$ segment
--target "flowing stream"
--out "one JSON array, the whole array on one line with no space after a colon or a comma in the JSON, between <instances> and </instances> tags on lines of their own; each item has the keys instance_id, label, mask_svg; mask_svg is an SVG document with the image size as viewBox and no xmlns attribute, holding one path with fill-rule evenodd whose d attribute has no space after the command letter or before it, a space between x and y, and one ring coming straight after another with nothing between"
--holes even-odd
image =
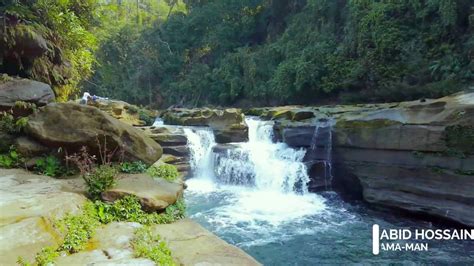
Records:
<instances>
[{"instance_id":1,"label":"flowing stream","mask_svg":"<svg viewBox=\"0 0 474 266\"><path fill-rule=\"evenodd\" d=\"M249 141L245 143L236 143L229 145L216 145L212 131L207 128L186 128L185 132L188 138L188 145L191 151L191 163L194 176L186 182L188 186L185 194L189 216L228 242L243 249L263 264L270 265L294 265L343 264L360 262L379 263L424 263L433 262L448 263L473 261L474 255L472 243L458 242L431 242L430 251L414 253L387 252L376 256L372 255L371 228L374 222L385 228L434 228L431 224L373 211L361 203L350 204L342 201L335 192L309 193L307 186L309 179L306 167L302 161L306 151L293 149L282 143L273 143L273 123L266 121L261 121L254 118L246 118L249 129ZM329 156L326 161L331 165Z\"/></svg>"}]
</instances>

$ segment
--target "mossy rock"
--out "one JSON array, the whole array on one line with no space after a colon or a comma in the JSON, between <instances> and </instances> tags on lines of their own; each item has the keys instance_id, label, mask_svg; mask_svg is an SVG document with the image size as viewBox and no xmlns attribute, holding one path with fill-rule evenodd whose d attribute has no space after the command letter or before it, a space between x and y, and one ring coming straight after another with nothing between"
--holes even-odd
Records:
<instances>
[{"instance_id":1,"label":"mossy rock","mask_svg":"<svg viewBox=\"0 0 474 266\"><path fill-rule=\"evenodd\" d=\"M373 129L386 127L396 125L398 125L403 124L397 121L385 119L375 119L371 120L341 120L337 121L336 126L337 128L356 129L369 128Z\"/></svg>"},{"instance_id":2,"label":"mossy rock","mask_svg":"<svg viewBox=\"0 0 474 266\"><path fill-rule=\"evenodd\" d=\"M452 151L460 152L466 154L474 154L474 126L452 125L454 126L449 126L445 128L445 136L446 146Z\"/></svg>"}]
</instances>

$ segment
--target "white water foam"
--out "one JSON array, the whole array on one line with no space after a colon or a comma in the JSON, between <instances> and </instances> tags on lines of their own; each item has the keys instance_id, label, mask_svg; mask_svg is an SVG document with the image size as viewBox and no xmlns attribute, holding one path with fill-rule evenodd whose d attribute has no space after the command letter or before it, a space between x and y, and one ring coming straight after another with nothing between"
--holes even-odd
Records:
<instances>
[{"instance_id":1,"label":"white water foam","mask_svg":"<svg viewBox=\"0 0 474 266\"><path fill-rule=\"evenodd\" d=\"M216 154L212 154L212 145L215 145L211 130L203 128L185 129L191 154L192 166L195 174L193 178L187 181L187 196L211 206L191 216L197 219L203 219L219 232L234 233L239 235L244 240L238 245L259 245L278 240L282 240L289 230L283 229L303 222L306 218L323 213L326 209L324 200L321 196L307 192L307 184L309 180L306 168L302 161L305 154L304 150L290 149L285 143L272 143L273 123L247 118L246 121L249 127L249 142L236 144L238 149L231 150L224 156L226 160L221 160L216 164ZM301 228L290 234L309 234L313 232L313 228ZM245 182L238 179L251 175L252 182ZM219 182L223 175L225 180L233 182Z\"/></svg>"}]
</instances>

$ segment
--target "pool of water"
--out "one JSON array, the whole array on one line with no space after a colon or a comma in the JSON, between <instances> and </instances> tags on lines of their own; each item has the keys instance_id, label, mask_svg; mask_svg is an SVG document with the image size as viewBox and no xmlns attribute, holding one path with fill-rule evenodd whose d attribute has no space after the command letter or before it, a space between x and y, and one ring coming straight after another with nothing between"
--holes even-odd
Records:
<instances>
[{"instance_id":1,"label":"pool of water","mask_svg":"<svg viewBox=\"0 0 474 266\"><path fill-rule=\"evenodd\" d=\"M194 178L187 181L188 187L185 196L190 217L226 241L241 248L265 265L304 265L361 263L406 264L474 264L474 246L472 241L441 240L428 242L429 251L382 251L378 256L372 255L372 225L376 223L382 228L436 229L436 227L427 222L410 219L393 214L371 210L361 203L345 203L334 191L317 194L310 193L303 195L253 189L249 187L216 184L211 179Z\"/></svg>"}]
</instances>

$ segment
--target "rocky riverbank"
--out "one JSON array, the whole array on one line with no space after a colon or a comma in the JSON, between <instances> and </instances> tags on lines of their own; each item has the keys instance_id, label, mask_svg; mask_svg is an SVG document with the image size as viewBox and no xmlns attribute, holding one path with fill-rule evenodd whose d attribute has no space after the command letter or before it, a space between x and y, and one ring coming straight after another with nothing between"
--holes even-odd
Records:
<instances>
[{"instance_id":1,"label":"rocky riverbank","mask_svg":"<svg viewBox=\"0 0 474 266\"><path fill-rule=\"evenodd\" d=\"M311 174L313 189L322 190L327 188L320 168L325 166L320 163L330 147L332 155L332 187L363 198L367 202L374 205L393 208L453 221L465 225L474 226L474 138L474 92L457 94L439 99L397 103L345 106L299 107L286 107L255 109L247 110L246 113L260 116L266 119L275 120L275 131L278 139L293 147L308 149L306 160Z\"/></svg>"},{"instance_id":2,"label":"rocky riverbank","mask_svg":"<svg viewBox=\"0 0 474 266\"><path fill-rule=\"evenodd\" d=\"M36 253L45 247L58 245L61 238L60 233L54 226L54 221L63 217L68 214L79 214L86 200L85 193L85 186L81 178L59 179L38 175L19 169L1 169L0 174L0 208L1 218L0 233L2 237L0 241L0 265L14 265L20 256L29 261L33 260ZM258 265L258 263L238 248L231 246L189 219L185 219L171 224L152 226L152 232L162 237L168 243L175 261L181 265L211 264L230 265ZM134 236L134 231L143 225L138 223L128 222L111 222L98 228L84 250L69 256L61 256L55 260L55 265L115 264L126 265L156 265L149 259L135 257L130 241ZM153 190L155 200L169 200L174 194L174 201L181 190L169 186L155 185L155 190L148 185L148 193ZM122 180L135 180L138 176L130 175L123 175Z\"/></svg>"}]
</instances>

